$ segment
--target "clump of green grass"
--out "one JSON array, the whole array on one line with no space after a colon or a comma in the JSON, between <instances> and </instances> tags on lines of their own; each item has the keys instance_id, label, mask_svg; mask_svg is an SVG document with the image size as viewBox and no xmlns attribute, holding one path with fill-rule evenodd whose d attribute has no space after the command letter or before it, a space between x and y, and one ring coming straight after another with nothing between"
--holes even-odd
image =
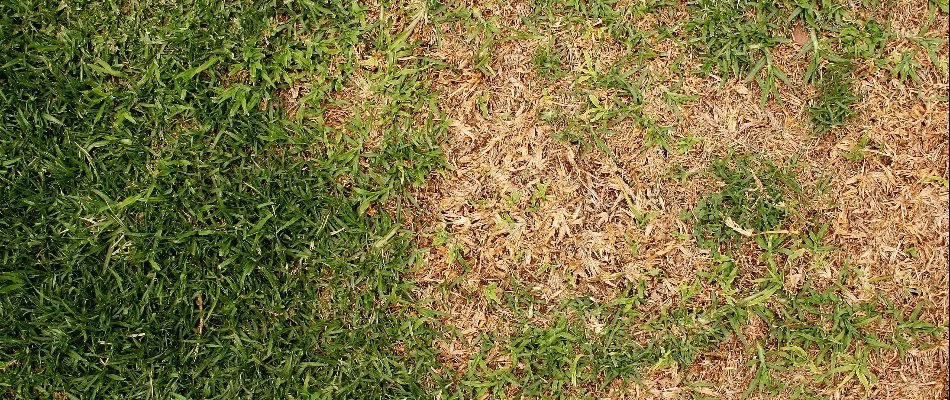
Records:
<instances>
[{"instance_id":1,"label":"clump of green grass","mask_svg":"<svg viewBox=\"0 0 950 400\"><path fill-rule=\"evenodd\" d=\"M544 79L555 80L565 76L568 72L564 69L561 54L550 44L539 46L535 52L533 59L534 65L538 75Z\"/></svg>"},{"instance_id":2,"label":"clump of green grass","mask_svg":"<svg viewBox=\"0 0 950 400\"><path fill-rule=\"evenodd\" d=\"M850 16L850 4L833 0L783 0L784 6L790 10L788 20L793 21L797 19L804 21L807 26L816 29L827 30L834 29L838 26L845 24Z\"/></svg>"},{"instance_id":3,"label":"clump of green grass","mask_svg":"<svg viewBox=\"0 0 950 400\"><path fill-rule=\"evenodd\" d=\"M816 83L819 93L814 105L809 107L810 119L817 134L824 134L836 127L844 125L856 114L854 106L861 98L854 93L853 76L854 67L848 63L837 63L832 65L825 69Z\"/></svg>"},{"instance_id":4,"label":"clump of green grass","mask_svg":"<svg viewBox=\"0 0 950 400\"><path fill-rule=\"evenodd\" d=\"M756 232L761 232L779 229L793 211L795 204L795 195L801 190L793 175L786 168L781 168L767 161L754 162L750 157L731 155L730 157L714 162L711 168L714 176L725 184L722 189L701 199L693 210L694 222L694 236L701 246L717 250L724 253L735 242L743 236L735 227Z\"/></svg>"},{"instance_id":5,"label":"clump of green grass","mask_svg":"<svg viewBox=\"0 0 950 400\"><path fill-rule=\"evenodd\" d=\"M781 14L777 5L771 1L735 1L699 0L689 4L689 9L695 17L686 23L686 30L690 36L688 41L704 58L702 70L706 73L715 73L728 77L743 77L748 81L755 80L763 91L762 102L766 101L769 96L779 96L777 84L781 81L787 83L788 79L781 70L772 64L770 49L787 40L773 33L779 31L776 21Z\"/></svg>"}]
</instances>

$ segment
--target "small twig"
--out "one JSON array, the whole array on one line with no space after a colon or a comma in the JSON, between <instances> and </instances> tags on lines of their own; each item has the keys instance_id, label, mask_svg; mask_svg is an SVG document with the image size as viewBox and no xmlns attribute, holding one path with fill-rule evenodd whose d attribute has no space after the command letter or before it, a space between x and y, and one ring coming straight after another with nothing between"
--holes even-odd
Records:
<instances>
[{"instance_id":1,"label":"small twig","mask_svg":"<svg viewBox=\"0 0 950 400\"><path fill-rule=\"evenodd\" d=\"M199 309L199 310L198 332L200 336L203 332L203 322L204 318L203 313L203 298L202 293L199 293L197 298L196 303Z\"/></svg>"}]
</instances>

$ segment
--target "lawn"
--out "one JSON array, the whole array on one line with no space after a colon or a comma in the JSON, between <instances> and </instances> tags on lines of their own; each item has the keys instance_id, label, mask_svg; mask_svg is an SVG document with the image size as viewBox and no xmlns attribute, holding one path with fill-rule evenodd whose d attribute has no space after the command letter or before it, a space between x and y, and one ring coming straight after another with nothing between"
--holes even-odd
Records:
<instances>
[{"instance_id":1,"label":"lawn","mask_svg":"<svg viewBox=\"0 0 950 400\"><path fill-rule=\"evenodd\" d=\"M948 12L946 0L656 0L535 0L508 2L241 1L0 1L0 321L0 398L163 398L580 398L834 398L941 399L947 396L950 308L948 156Z\"/></svg>"}]
</instances>

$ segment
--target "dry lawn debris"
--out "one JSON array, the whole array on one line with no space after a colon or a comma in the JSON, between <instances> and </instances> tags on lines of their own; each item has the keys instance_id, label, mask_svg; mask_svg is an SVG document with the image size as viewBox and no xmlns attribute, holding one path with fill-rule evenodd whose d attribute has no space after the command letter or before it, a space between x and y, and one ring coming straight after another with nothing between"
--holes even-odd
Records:
<instances>
[{"instance_id":1,"label":"dry lawn debris","mask_svg":"<svg viewBox=\"0 0 950 400\"><path fill-rule=\"evenodd\" d=\"M843 290L856 301L881 292L908 314L922 304L922 319L940 326L948 320L948 146L947 76L923 54L917 55L923 72L920 82L901 82L871 62L857 66L858 115L834 134L815 137L806 111L816 91L802 79L808 64L797 53L808 40L802 26L791 28L791 41L774 49L774 63L788 74L791 84L782 86L781 99L761 103L757 85L733 78L676 76L672 69L695 70L701 62L681 43L663 39L653 50L663 55L646 61L641 68L651 73L655 83L644 91L644 112L669 129L672 140L692 139L685 152L644 146L645 129L623 121L601 138L616 159L594 146L588 150L554 138L560 127L542 119L553 108L582 120L590 119L588 99L567 93L587 68L606 69L627 50L594 23L581 31L550 25L537 37L493 43L489 75L473 61L487 38L471 33L461 21L437 26L419 33L438 45L429 56L450 65L432 78L451 124L445 151L450 168L416 194L426 212L414 218L424 247L431 248L413 278L419 283L416 297L445 314L443 321L462 334L441 344L443 360L463 373L478 350L475 339L484 332L507 336L525 322L543 327L551 321L546 309L538 309L532 321L519 321L506 308L493 305L492 293L525 287L545 304L584 295L601 304L612 300L626 287L647 278L648 270L663 270L663 277L652 281L647 310L675 306L679 296L676 288L710 267L711 255L693 241L691 224L679 215L692 209L703 196L717 189L716 182L701 172L712 162L733 152L757 154L779 162L796 159L798 178L809 200L787 229L799 229L804 218L831 223L826 244L836 247L816 270L802 264L791 269L786 287L793 289L806 273L820 285L832 285L844 265L859 271L859 284ZM616 381L599 394L604 398L676 398L692 392L720 398L740 398L754 374L746 363L755 355L735 339L701 355L691 366L654 370L639 384ZM880 379L867 393L857 382L829 388L823 393L833 398L945 398L948 363L948 344L937 342L935 347L900 356L895 349L873 359L872 370ZM511 31L529 31L522 17L532 12L530 3L516 2L466 3ZM926 17L926 1L894 3L882 17L900 32L916 32ZM538 76L532 61L539 48L557 42L567 74L557 80ZM657 25L679 26L672 18L687 18L683 9L665 14L650 14L636 25L644 30ZM677 92L695 98L673 112L663 98L675 84ZM754 253L735 255L748 269L762 268ZM929 36L947 37L947 20L938 18ZM752 321L744 334L753 338L769 328ZM684 377L715 384L700 389L683 386ZM861 142L866 145L863 160L847 158ZM793 382L808 379L798 371L789 371L783 378ZM587 94L605 101L611 93L594 90ZM896 55L906 43L896 41L891 49ZM946 43L938 56L947 59Z\"/></svg>"}]
</instances>

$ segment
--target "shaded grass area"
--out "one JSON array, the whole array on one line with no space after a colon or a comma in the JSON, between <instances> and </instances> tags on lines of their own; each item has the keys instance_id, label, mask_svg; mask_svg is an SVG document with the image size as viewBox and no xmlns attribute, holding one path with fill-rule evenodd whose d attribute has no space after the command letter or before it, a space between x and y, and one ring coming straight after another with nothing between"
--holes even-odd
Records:
<instances>
[{"instance_id":1,"label":"shaded grass area","mask_svg":"<svg viewBox=\"0 0 950 400\"><path fill-rule=\"evenodd\" d=\"M431 327L407 301L410 284L401 277L415 253L400 222L404 188L421 182L428 170L442 163L437 140L444 130L419 74L426 66L409 58L405 37L389 30L401 13L370 22L367 9L356 2L142 2L98 1L70 3L19 1L0 4L0 235L0 358L0 395L16 398L257 398L367 396L417 396L435 385ZM347 130L320 123L332 93L346 88L357 65L356 48L371 49L384 57L372 73L387 85L373 89L391 101L377 114L363 117ZM288 100L279 94L296 89L303 93L297 119L288 118ZM380 124L377 140L370 146L370 125Z\"/></svg>"}]
</instances>

